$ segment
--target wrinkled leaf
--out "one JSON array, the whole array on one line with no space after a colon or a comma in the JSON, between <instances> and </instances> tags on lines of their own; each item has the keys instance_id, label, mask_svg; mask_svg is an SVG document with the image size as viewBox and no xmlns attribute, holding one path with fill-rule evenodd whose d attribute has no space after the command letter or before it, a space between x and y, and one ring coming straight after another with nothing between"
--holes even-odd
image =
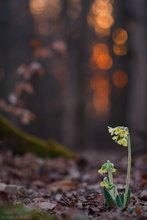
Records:
<instances>
[{"instance_id":1,"label":"wrinkled leaf","mask_svg":"<svg viewBox=\"0 0 147 220\"><path fill-rule=\"evenodd\" d=\"M123 203L122 198L124 197L121 197L122 193L119 197L119 195L116 196L116 206L119 208L123 208Z\"/></svg>"},{"instance_id":2,"label":"wrinkled leaf","mask_svg":"<svg viewBox=\"0 0 147 220\"><path fill-rule=\"evenodd\" d=\"M119 196L123 205L124 202L124 193L121 193Z\"/></svg>"},{"instance_id":3,"label":"wrinkled leaf","mask_svg":"<svg viewBox=\"0 0 147 220\"><path fill-rule=\"evenodd\" d=\"M127 196L127 205L130 201L131 195L131 191L130 188L129 188Z\"/></svg>"},{"instance_id":4,"label":"wrinkled leaf","mask_svg":"<svg viewBox=\"0 0 147 220\"><path fill-rule=\"evenodd\" d=\"M103 189L105 199L106 201L106 205L109 206L113 204L114 203L113 199L108 190L104 187L104 191Z\"/></svg>"},{"instance_id":5,"label":"wrinkled leaf","mask_svg":"<svg viewBox=\"0 0 147 220\"><path fill-rule=\"evenodd\" d=\"M120 199L122 201L119 201L123 204L124 202L124 193L120 194L119 195L119 199L116 197L116 201L117 199L116 204L116 205L120 203L119 202L118 200ZM127 205L129 203L131 195L131 191L129 188L127 198ZM123 205L122 206L116 206L119 207L123 207Z\"/></svg>"}]
</instances>

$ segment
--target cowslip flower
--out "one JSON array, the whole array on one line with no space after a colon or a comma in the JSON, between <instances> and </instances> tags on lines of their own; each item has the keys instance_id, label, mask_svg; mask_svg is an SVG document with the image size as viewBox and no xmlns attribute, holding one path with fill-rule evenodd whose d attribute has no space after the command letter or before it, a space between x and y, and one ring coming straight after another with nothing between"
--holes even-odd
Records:
<instances>
[{"instance_id":1,"label":"cowslip flower","mask_svg":"<svg viewBox=\"0 0 147 220\"><path fill-rule=\"evenodd\" d=\"M126 147L128 146L127 139L125 138L121 138L123 139L119 139L117 142L118 144Z\"/></svg>"},{"instance_id":2,"label":"cowslip flower","mask_svg":"<svg viewBox=\"0 0 147 220\"><path fill-rule=\"evenodd\" d=\"M130 189L129 191L129 187L130 180L131 168L131 144L130 135L128 127L120 126L115 127L113 128L109 126L108 125L108 130L111 135L113 140L120 145L127 147L128 151L128 164L127 169L126 184L125 191L123 197L122 203L123 203L122 207L126 207L128 200L127 202ZM108 173L109 175L109 182L112 183L112 176L110 174L112 173ZM112 188L111 192L113 190ZM110 194L113 195L113 193ZM104 185L103 183L102 185Z\"/></svg>"},{"instance_id":3,"label":"cowslip flower","mask_svg":"<svg viewBox=\"0 0 147 220\"><path fill-rule=\"evenodd\" d=\"M111 163L108 159L107 162L102 165L101 167L98 171L98 173L102 174L103 176L103 174L108 172L109 171L113 172L112 173L116 172L116 170L113 163Z\"/></svg>"},{"instance_id":4,"label":"cowslip flower","mask_svg":"<svg viewBox=\"0 0 147 220\"><path fill-rule=\"evenodd\" d=\"M114 133L114 128L113 128L109 126L108 125L108 130L111 135L115 134Z\"/></svg>"},{"instance_id":5,"label":"cowslip flower","mask_svg":"<svg viewBox=\"0 0 147 220\"><path fill-rule=\"evenodd\" d=\"M118 141L118 136L114 136L114 137L111 138L116 142Z\"/></svg>"},{"instance_id":6,"label":"cowslip flower","mask_svg":"<svg viewBox=\"0 0 147 220\"><path fill-rule=\"evenodd\" d=\"M105 187L107 190L111 190L114 186L114 184L111 184L108 179L109 178L106 177L105 176L103 180L100 184L101 187Z\"/></svg>"},{"instance_id":7,"label":"cowslip flower","mask_svg":"<svg viewBox=\"0 0 147 220\"><path fill-rule=\"evenodd\" d=\"M120 127L115 127L114 129L114 133L115 135L119 135L121 131Z\"/></svg>"},{"instance_id":8,"label":"cowslip flower","mask_svg":"<svg viewBox=\"0 0 147 220\"><path fill-rule=\"evenodd\" d=\"M123 137L127 137L128 133L128 131L122 128L120 132L120 136Z\"/></svg>"},{"instance_id":9,"label":"cowslip flower","mask_svg":"<svg viewBox=\"0 0 147 220\"><path fill-rule=\"evenodd\" d=\"M116 170L113 163L111 163L108 159L107 162L102 165L100 170L98 170L98 174L99 172L102 176L105 173L107 173L108 177L105 177L101 183L100 186L106 188L108 191L109 189L110 194L114 200L114 191L113 187L114 189L113 178L113 173L117 171Z\"/></svg>"},{"instance_id":10,"label":"cowslip flower","mask_svg":"<svg viewBox=\"0 0 147 220\"><path fill-rule=\"evenodd\" d=\"M120 145L125 146L123 147L128 147L128 136L129 132L127 127L119 126L118 126L114 128L113 128L109 126L108 125L108 130L111 135L113 136L112 139L117 143Z\"/></svg>"}]
</instances>

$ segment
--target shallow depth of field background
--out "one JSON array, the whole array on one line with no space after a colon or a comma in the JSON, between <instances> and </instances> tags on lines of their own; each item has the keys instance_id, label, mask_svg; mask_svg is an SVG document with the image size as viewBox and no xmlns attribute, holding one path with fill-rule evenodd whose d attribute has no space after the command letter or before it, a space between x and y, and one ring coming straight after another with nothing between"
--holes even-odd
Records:
<instances>
[{"instance_id":1,"label":"shallow depth of field background","mask_svg":"<svg viewBox=\"0 0 147 220\"><path fill-rule=\"evenodd\" d=\"M147 93L147 7L147 0L131 0L127 1L117 0L15 0L11 1L1 0L0 3L0 112L8 118L19 127L28 132L44 139L53 138L73 149L78 150L94 148L101 149L110 145L112 141L107 131L107 126L125 125L129 127L136 146L142 144L147 130L147 103L146 99Z\"/></svg>"}]
</instances>

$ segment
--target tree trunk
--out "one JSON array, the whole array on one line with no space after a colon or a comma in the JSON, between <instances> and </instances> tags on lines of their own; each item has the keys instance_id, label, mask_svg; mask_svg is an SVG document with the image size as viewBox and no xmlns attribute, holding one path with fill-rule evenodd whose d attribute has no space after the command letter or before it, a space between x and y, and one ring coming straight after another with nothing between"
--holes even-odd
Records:
<instances>
[{"instance_id":1,"label":"tree trunk","mask_svg":"<svg viewBox=\"0 0 147 220\"><path fill-rule=\"evenodd\" d=\"M138 0L134 0L130 2L130 7L132 10L134 20L132 20L130 24L131 25L130 34L129 32L130 40L130 46L135 50L133 51L132 52L131 73L130 80L130 92L129 107L129 111L128 120L132 129L136 130L140 130L147 131L147 125L146 127L147 119L147 101L146 103L147 87L146 85L147 81L147 70L146 66L147 62L147 57L146 36L146 25L145 21L146 17L146 2L145 0L141 0L138 5Z\"/></svg>"},{"instance_id":2,"label":"tree trunk","mask_svg":"<svg viewBox=\"0 0 147 220\"><path fill-rule=\"evenodd\" d=\"M82 11L80 16L77 20L73 21L69 17L65 16L65 21L66 33L69 33L65 36L66 38L67 46L68 50L67 53L68 59L67 57L68 69L67 78L65 86L64 107L63 124L64 122L63 138L65 141L65 143L72 147L81 147L83 144L85 126L84 127L85 117L85 103L86 105L85 96L86 98L85 86L87 78L87 68L88 56L87 36L88 36L87 32L88 28L87 19L87 13L88 15L90 1L84 1L80 4L82 4Z\"/></svg>"}]
</instances>

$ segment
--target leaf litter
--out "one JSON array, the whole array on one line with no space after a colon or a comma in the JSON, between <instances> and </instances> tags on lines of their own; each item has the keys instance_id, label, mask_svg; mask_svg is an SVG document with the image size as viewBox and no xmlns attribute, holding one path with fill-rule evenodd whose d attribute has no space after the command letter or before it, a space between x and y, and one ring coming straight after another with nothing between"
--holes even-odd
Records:
<instances>
[{"instance_id":1,"label":"leaf litter","mask_svg":"<svg viewBox=\"0 0 147 220\"><path fill-rule=\"evenodd\" d=\"M113 207L109 209L105 207L104 200L99 184L101 180L97 172L100 166L101 162L104 162L106 158L106 153L100 152L82 153L82 156L77 160L68 160L63 158L47 159L39 158L32 154L28 153L24 155L13 155L10 150L6 152L1 152L0 157L0 205L7 204L12 204L14 205L23 204L30 210L36 209L54 216L64 219L78 219L85 220L87 219L114 220L118 219L123 220L133 219L134 220L143 220L147 219L147 178L146 169L147 155L138 155L133 158L131 185L132 192L131 201L129 205L130 211L123 209L117 209ZM118 172L115 174L114 179L118 184L120 192L123 187L125 172L124 168L126 164L126 159L124 156L119 160L113 156L113 160L117 161L118 165Z\"/></svg>"}]
</instances>

